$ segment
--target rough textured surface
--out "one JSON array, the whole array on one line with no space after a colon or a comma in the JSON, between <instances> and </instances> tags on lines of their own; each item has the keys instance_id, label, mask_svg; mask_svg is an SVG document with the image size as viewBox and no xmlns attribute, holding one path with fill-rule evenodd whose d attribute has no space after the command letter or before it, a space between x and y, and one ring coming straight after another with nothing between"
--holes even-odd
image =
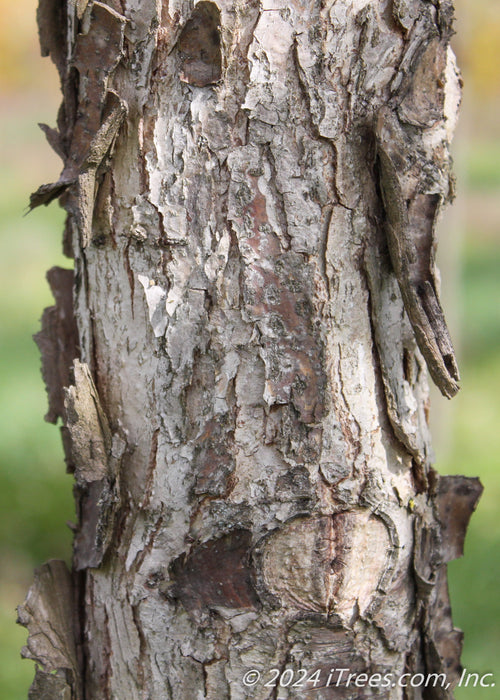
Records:
<instances>
[{"instance_id":1,"label":"rough textured surface","mask_svg":"<svg viewBox=\"0 0 500 700\"><path fill-rule=\"evenodd\" d=\"M64 442L76 477L79 517L73 567L85 570L79 588L84 651L80 669L85 698L194 700L381 697L402 700L404 690L323 686L315 688L244 686L243 675L250 669L330 670L333 664L358 673L449 672L451 683L459 662L460 638L451 621L446 592L446 562L461 552L465 525L478 497L475 481L441 482L432 470L428 426L427 347L410 322L397 261L412 254L411 266L436 285L433 263L434 217L450 191L448 146L459 100L459 79L449 45L453 7L444 0L376 0L221 2L155 1L52 3L42 0L41 43L60 69L64 99L57 130L45 130L66 163L59 181L36 192L33 206L60 195L68 213L64 249L75 258L74 304L80 353L66 397ZM377 118L397 119L408 136L398 186L386 188L377 155ZM389 251L387 225L399 221L400 208L381 196L409 188L416 173L400 258ZM66 16L67 33L59 30L60 13Z\"/></svg>"},{"instance_id":2,"label":"rough textured surface","mask_svg":"<svg viewBox=\"0 0 500 700\"><path fill-rule=\"evenodd\" d=\"M111 541L119 499L119 467L125 444L118 434L112 435L109 425L87 365L75 360L73 369L74 383L65 390L65 429L68 461L75 476L75 494L77 498L79 525L75 535L73 560L76 570L99 566Z\"/></svg>"},{"instance_id":3,"label":"rough textured surface","mask_svg":"<svg viewBox=\"0 0 500 700\"><path fill-rule=\"evenodd\" d=\"M28 700L71 700L72 696L71 688L64 679L58 676L51 675L47 675L37 668L35 678L33 682L28 695Z\"/></svg>"},{"instance_id":4,"label":"rough textured surface","mask_svg":"<svg viewBox=\"0 0 500 700\"><path fill-rule=\"evenodd\" d=\"M34 582L23 605L18 607L18 621L28 629L29 635L27 646L22 649L22 656L35 660L40 665L30 692L30 698L43 698L50 697L62 700L82 699L81 670L81 660L77 651L80 639L76 597L72 577L63 561L52 560L36 570Z\"/></svg>"},{"instance_id":5,"label":"rough textured surface","mask_svg":"<svg viewBox=\"0 0 500 700\"><path fill-rule=\"evenodd\" d=\"M459 373L451 341L437 292L437 284L434 266L434 229L440 204L447 198L449 188L447 163L443 156L443 144L441 139L427 154L425 140L430 134L415 128L412 118L405 113L405 119L412 129L403 127L393 108L380 109L377 120L377 146L389 249L393 268L397 278L406 310L414 331L417 343L427 363L431 376L444 395L451 398L458 392ZM434 77L434 82L442 85L443 75L443 70ZM421 85L417 94L427 95L429 91ZM415 110L419 116L425 111L426 103L423 109ZM438 121L436 116L430 125ZM443 185L443 176L448 176Z\"/></svg>"}]
</instances>

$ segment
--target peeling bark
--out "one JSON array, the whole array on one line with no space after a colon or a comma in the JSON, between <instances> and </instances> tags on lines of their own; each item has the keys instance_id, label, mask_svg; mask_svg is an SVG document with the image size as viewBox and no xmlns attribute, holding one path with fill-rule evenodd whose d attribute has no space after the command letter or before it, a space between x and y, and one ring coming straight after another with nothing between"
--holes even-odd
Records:
<instances>
[{"instance_id":1,"label":"peeling bark","mask_svg":"<svg viewBox=\"0 0 500 700\"><path fill-rule=\"evenodd\" d=\"M35 572L35 580L23 605L18 607L18 622L28 628L29 634L27 646L22 649L22 656L35 660L39 665L34 682L30 692L30 698L43 698L48 697L66 700L82 698L81 660L79 652L80 634L78 615L78 608L72 576L63 562L53 560L45 564Z\"/></svg>"},{"instance_id":2,"label":"peeling bark","mask_svg":"<svg viewBox=\"0 0 500 700\"><path fill-rule=\"evenodd\" d=\"M458 373L440 304L434 258L436 216L452 194L449 147L460 96L460 80L450 47L453 7L447 0L376 0L324 2L189 2L40 0L39 19L42 53L50 54L60 72L63 98L57 129L42 127L65 164L58 182L42 186L31 198L32 207L60 198L68 213L63 249L75 259L75 273L57 273L56 308L45 312L39 343L49 395L49 421L61 416L68 466L75 473L78 521L74 547L71 615L80 623L64 630L64 653L31 651L41 665L29 697L144 699L387 698L392 700L452 697L452 689L332 686L327 679L333 667L359 674L446 673L452 688L459 668L461 633L452 624L446 581L446 562L462 554L466 527L482 490L477 480L439 476L432 470L426 366L446 396L456 393ZM58 618L57 606L36 580L20 616L34 645L38 628ZM243 685L246 670L319 671L318 687ZM68 580L59 563L50 570Z\"/></svg>"},{"instance_id":3,"label":"peeling bark","mask_svg":"<svg viewBox=\"0 0 500 700\"><path fill-rule=\"evenodd\" d=\"M55 423L64 416L64 387L70 386L71 380L70 372L74 359L79 355L78 340L78 330L74 319L72 293L74 280L73 271L55 267L47 272L47 278L56 302L55 306L45 309L41 322L42 328L34 337L42 355L42 374L47 389L49 410L45 417L48 422Z\"/></svg>"}]
</instances>

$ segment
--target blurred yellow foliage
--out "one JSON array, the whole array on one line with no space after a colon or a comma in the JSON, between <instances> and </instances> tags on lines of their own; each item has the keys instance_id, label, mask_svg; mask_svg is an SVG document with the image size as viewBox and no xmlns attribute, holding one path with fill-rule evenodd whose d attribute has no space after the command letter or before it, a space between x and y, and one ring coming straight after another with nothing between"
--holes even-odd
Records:
<instances>
[{"instance_id":1,"label":"blurred yellow foliage","mask_svg":"<svg viewBox=\"0 0 500 700\"><path fill-rule=\"evenodd\" d=\"M500 0L455 0L457 22L456 26L457 34L453 41L458 56L459 64L472 94L481 100L488 100L500 97L500 62L498 58L500 50Z\"/></svg>"},{"instance_id":2,"label":"blurred yellow foliage","mask_svg":"<svg viewBox=\"0 0 500 700\"><path fill-rule=\"evenodd\" d=\"M0 27L0 88L2 93L28 89L39 84L39 77L42 72L40 55L36 27L36 0L0 0L0 14L1 18Z\"/></svg>"},{"instance_id":3,"label":"blurred yellow foliage","mask_svg":"<svg viewBox=\"0 0 500 700\"><path fill-rule=\"evenodd\" d=\"M496 7L496 12L491 12L492 18L484 16L480 22L476 22L471 34L470 50L468 58L469 70L473 85L479 96L487 98L493 96L500 95L500 63L499 59L500 45L500 7Z\"/></svg>"}]
</instances>

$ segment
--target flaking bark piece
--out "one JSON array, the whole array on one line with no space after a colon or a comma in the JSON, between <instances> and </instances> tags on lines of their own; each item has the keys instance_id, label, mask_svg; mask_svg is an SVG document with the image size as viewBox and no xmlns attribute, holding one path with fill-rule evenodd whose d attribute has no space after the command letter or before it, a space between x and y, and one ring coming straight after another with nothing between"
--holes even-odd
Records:
<instances>
[{"instance_id":1,"label":"flaking bark piece","mask_svg":"<svg viewBox=\"0 0 500 700\"><path fill-rule=\"evenodd\" d=\"M427 599L436 583L436 571L441 564L439 531L438 526L434 523L429 523L423 515L416 513L414 521L414 543L413 562L415 578L419 595L423 599Z\"/></svg>"},{"instance_id":2,"label":"flaking bark piece","mask_svg":"<svg viewBox=\"0 0 500 700\"><path fill-rule=\"evenodd\" d=\"M438 481L435 499L438 512L438 516L441 526L441 552L444 562L448 562L463 556L465 537L470 518L476 507L483 490L482 486L478 478L471 478L458 476L441 476Z\"/></svg>"},{"instance_id":3,"label":"flaking bark piece","mask_svg":"<svg viewBox=\"0 0 500 700\"><path fill-rule=\"evenodd\" d=\"M97 171L107 155L111 152L116 138L126 113L126 106L116 93L109 91L106 98L106 102L103 109L103 120L89 145L88 150L78 168L73 164L66 166L60 178L57 182L40 186L37 191L31 194L29 209L31 210L42 205L47 205L60 196L70 187L78 183L78 195L81 205L81 216L84 242L86 246L90 239L91 218L95 196L95 183ZM50 129L52 139L56 138ZM47 135L47 129L43 129Z\"/></svg>"},{"instance_id":4,"label":"flaking bark piece","mask_svg":"<svg viewBox=\"0 0 500 700\"><path fill-rule=\"evenodd\" d=\"M52 128L46 124L42 123L37 124L44 133L49 144L52 148L61 158L64 162L67 156L64 145L61 135L58 130Z\"/></svg>"},{"instance_id":5,"label":"flaking bark piece","mask_svg":"<svg viewBox=\"0 0 500 700\"><path fill-rule=\"evenodd\" d=\"M119 503L118 489L116 483L104 480L89 483L86 487L79 490L79 516L80 526L75 536L73 555L74 566L77 571L100 566L111 541L117 508Z\"/></svg>"},{"instance_id":6,"label":"flaking bark piece","mask_svg":"<svg viewBox=\"0 0 500 700\"><path fill-rule=\"evenodd\" d=\"M39 0L37 12L37 21L39 32L40 47L42 56L46 57L50 55L58 70L61 80L63 80L66 68L67 50L66 37L67 33L66 24L66 4L65 0Z\"/></svg>"},{"instance_id":7,"label":"flaking bark piece","mask_svg":"<svg viewBox=\"0 0 500 700\"><path fill-rule=\"evenodd\" d=\"M398 115L403 122L422 128L431 127L442 118L445 98L444 89L446 82L444 78L446 67L448 43L437 36L427 44L423 46L412 64L408 77L408 86L403 82L402 91L405 95L399 106Z\"/></svg>"},{"instance_id":8,"label":"flaking bark piece","mask_svg":"<svg viewBox=\"0 0 500 700\"><path fill-rule=\"evenodd\" d=\"M424 648L426 667L429 673L445 674L448 682L454 687L458 681L461 669L460 658L462 650L463 634L461 630L453 626L447 580L447 568L445 564L437 570L436 583L431 593L426 609L425 619ZM429 700L447 700L450 696L449 691L438 686L434 687L427 687L425 697Z\"/></svg>"},{"instance_id":9,"label":"flaking bark piece","mask_svg":"<svg viewBox=\"0 0 500 700\"><path fill-rule=\"evenodd\" d=\"M444 396L451 398L459 391L459 373L451 340L439 299L434 267L434 229L439 208L444 195L424 191L427 185L424 175L424 166L439 170L440 164L426 162L423 154L423 136L416 131L403 129L394 111L389 108L382 108L379 112L376 129L377 147L380 176L380 184L386 217L386 230L388 247L392 264L400 289L404 305L415 334L415 338L425 360L432 378Z\"/></svg>"},{"instance_id":10,"label":"flaking bark piece","mask_svg":"<svg viewBox=\"0 0 500 700\"><path fill-rule=\"evenodd\" d=\"M125 105L115 93L108 88L108 81L123 56L123 46L126 18L101 2L94 2L84 7L82 3L77 4L82 15L82 32L76 37L73 64L79 74L81 91L80 102L83 107L79 111L72 133L69 155L66 159L64 168L57 182L42 185L30 198L30 210L38 206L48 204L78 182L78 186L85 236L88 230L94 199L95 179L96 170L110 149L126 112ZM41 21L40 38L43 56L51 53L56 64L65 45L64 40L59 36L52 40L51 32L58 12L62 12L55 1L43 0L39 8L49 6L51 20ZM61 154L62 140L53 129L43 128L55 151ZM61 80L66 80L61 73Z\"/></svg>"},{"instance_id":11,"label":"flaking bark piece","mask_svg":"<svg viewBox=\"0 0 500 700\"><path fill-rule=\"evenodd\" d=\"M30 195L29 211L30 211L39 206L47 205L60 196L72 185L76 182L76 178L72 178L66 179L61 177L56 183L50 183L42 185L35 192Z\"/></svg>"},{"instance_id":12,"label":"flaking bark piece","mask_svg":"<svg viewBox=\"0 0 500 700\"><path fill-rule=\"evenodd\" d=\"M34 582L29 590L24 603L18 607L18 623L27 628L29 633L27 644L22 650L22 657L36 661L41 667L34 681L30 694L30 700L42 700L49 697L53 700L81 699L79 669L76 642L78 638L78 622L75 613L74 589L71 575L63 561L52 560L35 570ZM49 691L55 692L52 696L48 695Z\"/></svg>"},{"instance_id":13,"label":"flaking bark piece","mask_svg":"<svg viewBox=\"0 0 500 700\"><path fill-rule=\"evenodd\" d=\"M71 382L71 369L74 359L79 355L78 340L78 332L73 311L73 289L74 275L73 270L54 267L47 272L47 278L55 300L55 305L45 309L43 313L40 331L34 335L34 339L40 351L42 360L42 374L48 396L48 411L45 417L46 422L56 423L57 419L64 416L64 395L63 388L68 386Z\"/></svg>"},{"instance_id":14,"label":"flaking bark piece","mask_svg":"<svg viewBox=\"0 0 500 700\"><path fill-rule=\"evenodd\" d=\"M423 648L426 667L429 673L444 673L453 688L459 676L463 635L461 631L453 626L447 581L447 562L462 555L465 535L470 517L476 506L482 491L482 487L478 479L459 476L448 476L440 477L431 470L432 487L431 492L439 522L429 518L430 514L417 514L415 518L414 569L418 596L423 605L424 615L424 623ZM445 700L450 697L449 692L437 686L428 688L426 696L431 700Z\"/></svg>"},{"instance_id":15,"label":"flaking bark piece","mask_svg":"<svg viewBox=\"0 0 500 700\"><path fill-rule=\"evenodd\" d=\"M75 472L76 486L77 509L79 516L79 524L74 543L74 565L76 570L100 566L112 538L115 516L119 504L118 463L123 453L124 443L118 436L112 437L107 418L100 402L98 394L87 365L74 360L74 385L65 390L66 434L66 442L69 446L69 459Z\"/></svg>"},{"instance_id":16,"label":"flaking bark piece","mask_svg":"<svg viewBox=\"0 0 500 700\"><path fill-rule=\"evenodd\" d=\"M72 460L75 467L75 476L77 485L83 486L90 482L102 480L108 476L108 456L111 446L111 433L107 418L101 405L88 365L75 359L73 366L74 378L74 384L65 390L65 405L66 425L71 435Z\"/></svg>"},{"instance_id":17,"label":"flaking bark piece","mask_svg":"<svg viewBox=\"0 0 500 700\"><path fill-rule=\"evenodd\" d=\"M72 700L73 695L70 686L63 677L46 673L37 667L36 674L28 694L28 700Z\"/></svg>"},{"instance_id":18,"label":"flaking bark piece","mask_svg":"<svg viewBox=\"0 0 500 700\"><path fill-rule=\"evenodd\" d=\"M84 103L84 107L74 129L71 147L72 161L69 165L78 170L89 152L91 143L103 122L103 107L106 101L108 90L108 78L115 70L123 55L123 44L126 19L111 8L99 2L93 2L87 9L81 25L87 30L77 35L74 53L74 65L78 71L83 88L83 94L81 99Z\"/></svg>"},{"instance_id":19,"label":"flaking bark piece","mask_svg":"<svg viewBox=\"0 0 500 700\"><path fill-rule=\"evenodd\" d=\"M96 179L98 170L108 154L112 151L114 143L126 114L126 106L116 93L109 91L106 98L106 103L104 107L104 119L93 139L83 163L78 178L78 191L81 233L83 246L86 247L92 239L92 228L94 205L96 194Z\"/></svg>"},{"instance_id":20,"label":"flaking bark piece","mask_svg":"<svg viewBox=\"0 0 500 700\"><path fill-rule=\"evenodd\" d=\"M425 472L431 460L432 451L430 435L420 377L424 362L418 350L413 330L405 312L403 302L395 299L398 293L398 282L385 267L380 275L378 259L382 254L380 250L366 249L366 266L371 302L371 313L374 330L374 335L380 362L388 415L396 436L414 457L417 467ZM396 335L392 331L394 323L399 324L401 332Z\"/></svg>"}]
</instances>

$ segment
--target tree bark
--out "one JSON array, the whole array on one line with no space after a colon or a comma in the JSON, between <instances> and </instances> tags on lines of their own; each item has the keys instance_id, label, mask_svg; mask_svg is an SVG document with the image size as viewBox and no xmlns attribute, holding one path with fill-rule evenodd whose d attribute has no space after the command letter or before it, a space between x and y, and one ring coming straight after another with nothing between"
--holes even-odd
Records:
<instances>
[{"instance_id":1,"label":"tree bark","mask_svg":"<svg viewBox=\"0 0 500 700\"><path fill-rule=\"evenodd\" d=\"M450 45L453 8L448 0L237 1L201 2L41 0L38 15L43 55L50 54L59 69L64 97L56 129L43 128L65 162L61 178L32 195L32 207L59 197L68 213L63 249L74 258L75 272L51 271L56 306L46 312L39 338L49 395L48 420L60 419L68 466L74 473L77 511L72 572L56 561L41 567L19 617L31 632L25 654L40 663L30 696L86 700L293 698L450 698L459 668L461 634L451 622L445 564L462 553L465 528L482 490L477 480L440 476L432 469L426 364L445 396L458 390L458 371L440 307L434 265L434 224L440 208L453 194L448 149L460 97L460 82ZM445 673L451 687L388 687L338 678L341 667L355 674ZM243 683L251 668L263 675L254 686Z\"/></svg>"}]
</instances>

